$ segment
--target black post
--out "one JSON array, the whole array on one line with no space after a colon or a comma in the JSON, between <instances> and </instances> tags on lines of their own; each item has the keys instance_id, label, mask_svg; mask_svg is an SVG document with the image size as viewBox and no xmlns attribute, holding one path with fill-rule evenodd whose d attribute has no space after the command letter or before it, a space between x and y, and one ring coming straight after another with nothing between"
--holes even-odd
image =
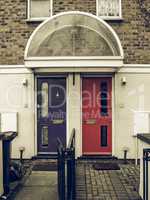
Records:
<instances>
[{"instance_id":1,"label":"black post","mask_svg":"<svg viewBox=\"0 0 150 200\"><path fill-rule=\"evenodd\" d=\"M150 153L150 149L143 149L143 199L145 200L149 200L149 190L148 192L149 185L148 187L149 183L149 176L148 178L149 173L149 169Z\"/></svg>"},{"instance_id":2,"label":"black post","mask_svg":"<svg viewBox=\"0 0 150 200\"><path fill-rule=\"evenodd\" d=\"M73 158L72 163L73 171L72 175L73 174L72 180L73 184L73 199L75 200L76 198L76 167L75 154L75 147L73 150Z\"/></svg>"},{"instance_id":3,"label":"black post","mask_svg":"<svg viewBox=\"0 0 150 200\"><path fill-rule=\"evenodd\" d=\"M145 200L145 184L146 186L145 181L145 150L143 150L143 196L144 200Z\"/></svg>"},{"instance_id":4,"label":"black post","mask_svg":"<svg viewBox=\"0 0 150 200\"><path fill-rule=\"evenodd\" d=\"M65 188L65 149L64 151L63 147L59 146L58 149L58 192L59 200L65 200L66 195L65 192L66 191Z\"/></svg>"},{"instance_id":5,"label":"black post","mask_svg":"<svg viewBox=\"0 0 150 200\"><path fill-rule=\"evenodd\" d=\"M10 177L9 173L10 169L10 149L11 151L10 147L11 149L10 145L10 141L6 140L4 140L3 143L3 179L4 191L4 195L5 195L9 194L10 188Z\"/></svg>"},{"instance_id":6,"label":"black post","mask_svg":"<svg viewBox=\"0 0 150 200\"><path fill-rule=\"evenodd\" d=\"M124 151L124 164L127 164L127 152L129 151L125 150Z\"/></svg>"},{"instance_id":7,"label":"black post","mask_svg":"<svg viewBox=\"0 0 150 200\"><path fill-rule=\"evenodd\" d=\"M146 152L146 200L148 200L148 178L149 180L148 175L148 152Z\"/></svg>"},{"instance_id":8,"label":"black post","mask_svg":"<svg viewBox=\"0 0 150 200\"><path fill-rule=\"evenodd\" d=\"M67 150L68 154L67 165L67 200L75 200L75 149L73 148L71 148Z\"/></svg>"},{"instance_id":9,"label":"black post","mask_svg":"<svg viewBox=\"0 0 150 200\"><path fill-rule=\"evenodd\" d=\"M67 148L64 148L60 139L59 138L57 139L58 143L58 182L58 188L59 200L75 200L75 194L76 190L75 183L75 146L75 129L73 129ZM66 169L66 173L65 172ZM66 165L66 168L65 167Z\"/></svg>"}]
</instances>

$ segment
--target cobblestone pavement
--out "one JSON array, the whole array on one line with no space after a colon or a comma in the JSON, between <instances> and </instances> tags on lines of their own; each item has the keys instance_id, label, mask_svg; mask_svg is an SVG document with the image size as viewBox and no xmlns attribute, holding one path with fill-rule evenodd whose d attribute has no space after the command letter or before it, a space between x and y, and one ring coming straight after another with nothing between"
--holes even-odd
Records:
<instances>
[{"instance_id":1,"label":"cobblestone pavement","mask_svg":"<svg viewBox=\"0 0 150 200\"><path fill-rule=\"evenodd\" d=\"M77 200L86 200L84 199L91 200L139 200L140 198L138 193L139 183L140 174L139 173L139 166L135 166L134 164L119 164L120 168L120 170L103 170L98 171L93 168L93 163L95 162L85 161L78 161L77 166ZM101 161L96 161L99 162Z\"/></svg>"}]
</instances>

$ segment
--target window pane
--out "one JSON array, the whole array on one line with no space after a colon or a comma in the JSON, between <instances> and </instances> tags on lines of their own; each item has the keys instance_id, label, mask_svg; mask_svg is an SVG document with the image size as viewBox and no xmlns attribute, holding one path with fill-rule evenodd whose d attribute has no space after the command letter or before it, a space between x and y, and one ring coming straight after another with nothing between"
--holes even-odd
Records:
<instances>
[{"instance_id":1,"label":"window pane","mask_svg":"<svg viewBox=\"0 0 150 200\"><path fill-rule=\"evenodd\" d=\"M107 82L102 82L100 88L101 93L99 94L101 94L101 98L99 99L101 99L100 102L101 100L101 105L100 103L101 107L101 115L104 116L108 115L108 93L107 95L108 89Z\"/></svg>"},{"instance_id":2,"label":"window pane","mask_svg":"<svg viewBox=\"0 0 150 200\"><path fill-rule=\"evenodd\" d=\"M59 107L57 108L61 107L60 108L64 105L66 101L66 98L65 93L66 95L65 87L54 85L51 89L51 93L50 91L51 97L51 106L54 107Z\"/></svg>"},{"instance_id":3,"label":"window pane","mask_svg":"<svg viewBox=\"0 0 150 200\"><path fill-rule=\"evenodd\" d=\"M101 138L100 136L101 140L101 146L103 147L107 147L108 143L107 145L107 126L101 126L101 133L100 134Z\"/></svg>"},{"instance_id":4,"label":"window pane","mask_svg":"<svg viewBox=\"0 0 150 200\"><path fill-rule=\"evenodd\" d=\"M45 17L49 17L50 15L50 0L30 0L31 4L30 2L30 17L32 18Z\"/></svg>"},{"instance_id":5,"label":"window pane","mask_svg":"<svg viewBox=\"0 0 150 200\"><path fill-rule=\"evenodd\" d=\"M45 125L42 129L42 146L48 146L48 127L46 126Z\"/></svg>"},{"instance_id":6,"label":"window pane","mask_svg":"<svg viewBox=\"0 0 150 200\"><path fill-rule=\"evenodd\" d=\"M41 90L42 95L41 110L41 116L43 117L47 117L48 115L48 83L44 82L46 83L42 83Z\"/></svg>"},{"instance_id":7,"label":"window pane","mask_svg":"<svg viewBox=\"0 0 150 200\"><path fill-rule=\"evenodd\" d=\"M120 14L119 12L120 8L120 0L98 0L98 15L101 16L113 16L117 17L118 16L119 18Z\"/></svg>"}]
</instances>

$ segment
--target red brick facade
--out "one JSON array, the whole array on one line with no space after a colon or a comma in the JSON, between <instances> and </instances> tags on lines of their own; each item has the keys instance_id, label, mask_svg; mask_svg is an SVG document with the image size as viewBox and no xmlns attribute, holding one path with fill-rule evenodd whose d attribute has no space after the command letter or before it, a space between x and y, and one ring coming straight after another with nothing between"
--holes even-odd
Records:
<instances>
[{"instance_id":1,"label":"red brick facade","mask_svg":"<svg viewBox=\"0 0 150 200\"><path fill-rule=\"evenodd\" d=\"M125 56L124 63L141 64L150 64L150 10L149 12L150 5L150 0L122 0L122 7L123 21L107 21L114 29L118 35L121 41L124 50ZM0 64L24 64L24 52L26 44L33 30L38 26L40 22L26 22L27 16L26 9L27 11L27 5L26 0L7 0L3 1L1 0L0 3ZM60 12L76 10L81 11L89 12L96 15L96 0L53 0L53 14L56 14Z\"/></svg>"}]
</instances>

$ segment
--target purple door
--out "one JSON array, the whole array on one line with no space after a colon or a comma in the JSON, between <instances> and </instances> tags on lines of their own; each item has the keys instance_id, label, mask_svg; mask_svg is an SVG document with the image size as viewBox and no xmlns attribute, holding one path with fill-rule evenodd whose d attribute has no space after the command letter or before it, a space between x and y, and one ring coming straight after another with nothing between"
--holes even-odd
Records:
<instances>
[{"instance_id":1,"label":"purple door","mask_svg":"<svg viewBox=\"0 0 150 200\"><path fill-rule=\"evenodd\" d=\"M38 139L38 153L42 154L43 153L56 153L57 151L57 137L59 137L62 141L65 147L66 143L66 79L64 78L55 78L47 77L45 78L38 78L37 86L38 90L37 99L37 111L38 119L37 117Z\"/></svg>"}]
</instances>

